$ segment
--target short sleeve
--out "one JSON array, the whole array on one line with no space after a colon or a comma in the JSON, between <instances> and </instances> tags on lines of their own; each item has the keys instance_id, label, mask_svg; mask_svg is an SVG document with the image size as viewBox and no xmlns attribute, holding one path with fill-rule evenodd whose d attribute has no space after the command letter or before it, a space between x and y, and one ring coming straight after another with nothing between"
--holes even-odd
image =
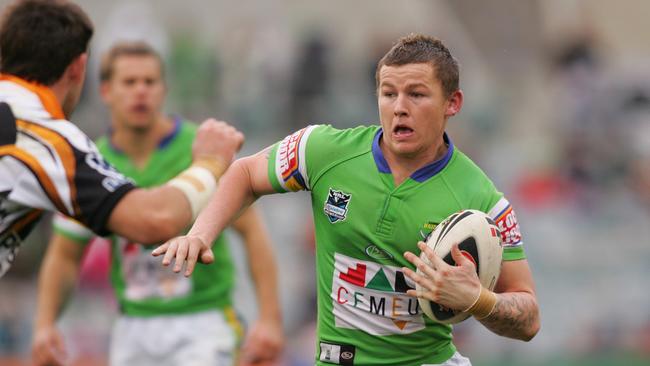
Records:
<instances>
[{"instance_id":1,"label":"short sleeve","mask_svg":"<svg viewBox=\"0 0 650 366\"><path fill-rule=\"evenodd\" d=\"M13 158L14 182L8 199L28 207L56 211L73 218L101 236L109 234L106 225L114 206L134 187L133 183L104 160L93 142L75 126L65 120L51 125L57 128L48 128L40 124L18 120L17 124L19 132L15 144L8 149L6 155Z\"/></svg>"},{"instance_id":2,"label":"short sleeve","mask_svg":"<svg viewBox=\"0 0 650 366\"><path fill-rule=\"evenodd\" d=\"M271 147L268 166L268 176L274 188L277 192L282 192L306 190L310 189L307 165L307 146L310 136L320 126L308 126L286 137L282 140Z\"/></svg>"},{"instance_id":3,"label":"short sleeve","mask_svg":"<svg viewBox=\"0 0 650 366\"><path fill-rule=\"evenodd\" d=\"M501 231L502 241L504 249L503 260L507 261L525 259L526 257L523 246L523 243L520 229L515 212L511 204L505 197L501 197L492 207L487 213L495 222Z\"/></svg>"}]
</instances>

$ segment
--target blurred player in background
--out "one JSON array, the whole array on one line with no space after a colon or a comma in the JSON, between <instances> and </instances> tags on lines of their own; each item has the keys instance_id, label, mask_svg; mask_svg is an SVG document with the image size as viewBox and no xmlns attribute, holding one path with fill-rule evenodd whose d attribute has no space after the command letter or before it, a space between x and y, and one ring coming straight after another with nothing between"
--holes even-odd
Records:
<instances>
[{"instance_id":1,"label":"blurred player in background","mask_svg":"<svg viewBox=\"0 0 650 366\"><path fill-rule=\"evenodd\" d=\"M154 251L154 255L164 255L163 264L168 266L175 257L174 270L179 272L187 260L186 274L190 274L199 255L211 255L211 242L238 212L263 194L310 189L315 223L318 297L317 364L364 365L469 365L470 361L457 352L452 342L451 327L434 322L422 315L415 296L423 297L455 310L467 311L495 334L523 340L531 340L539 330L539 313L532 276L523 249L518 225L512 207L483 172L465 155L455 147L445 130L448 119L459 112L463 103L463 94L459 87L458 63L440 40L422 35L403 37L380 61L376 73L380 125L341 130L322 125L304 128L258 154L237 160L223 178L216 192L187 235L169 241ZM478 209L492 216L502 230L504 250L502 271L494 293L481 287L474 265L455 247L452 254L459 267L450 266L427 250L433 266L426 266L413 252L426 247L420 240L447 216L462 209ZM429 290L419 293L414 291L416 281ZM428 276L418 276L412 271L416 266L425 271Z\"/></svg>"},{"instance_id":2,"label":"blurred player in background","mask_svg":"<svg viewBox=\"0 0 650 366\"><path fill-rule=\"evenodd\" d=\"M147 248L114 235L111 246L112 262L111 276L122 314L113 330L110 358L110 365L156 366L169 365L233 365L241 329L232 306L232 296L234 285L234 266L223 234L214 241L215 261L212 265L197 267L191 277L180 276L158 265ZM191 145L196 133L194 125L179 118L168 118L162 111L166 90L162 60L157 52L144 42L123 42L115 45L105 55L101 64L101 96L110 110L111 128L110 134L99 139L96 144L103 156L121 172L143 187L163 184L191 165ZM41 269L33 357L37 365L63 365L62 359L66 352L62 337L54 325L67 297L75 285L84 248L93 237L92 232L70 219L59 216L54 221L55 232ZM259 303L259 318L244 343L242 358L243 364L276 361L283 343L282 325L277 295L277 270L267 233L256 209L250 207L232 225L244 238Z\"/></svg>"},{"instance_id":3,"label":"blurred player in background","mask_svg":"<svg viewBox=\"0 0 650 366\"><path fill-rule=\"evenodd\" d=\"M133 183L106 163L91 140L68 119L79 99L85 76L88 44L93 33L92 23L80 7L67 1L27 0L17 2L4 9L0 31L0 277L8 270L16 255L21 241L27 236L44 211L57 211L82 223L98 234L118 233L136 242L155 243L177 234L188 225L204 204L216 186L216 181L227 167L243 141L243 135L227 124L210 120L201 126L192 150L193 165L163 186L150 189L136 189ZM194 186L187 182L198 179L203 187Z\"/></svg>"}]
</instances>

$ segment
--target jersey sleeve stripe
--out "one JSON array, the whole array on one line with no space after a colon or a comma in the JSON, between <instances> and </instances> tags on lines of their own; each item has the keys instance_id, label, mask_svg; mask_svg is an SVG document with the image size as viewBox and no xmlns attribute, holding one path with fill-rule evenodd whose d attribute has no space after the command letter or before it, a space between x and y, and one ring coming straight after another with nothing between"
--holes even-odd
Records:
<instances>
[{"instance_id":1,"label":"jersey sleeve stripe","mask_svg":"<svg viewBox=\"0 0 650 366\"><path fill-rule=\"evenodd\" d=\"M55 232L65 237L81 244L85 244L89 242L95 235L91 230L87 228L77 221L73 219L56 214L52 221L52 227Z\"/></svg>"},{"instance_id":2,"label":"jersey sleeve stripe","mask_svg":"<svg viewBox=\"0 0 650 366\"><path fill-rule=\"evenodd\" d=\"M63 166L70 191L70 201L74 211L73 216L77 217L80 213L80 209L76 198L77 194L74 179L76 167L76 162L72 148L66 139L56 132L36 124L21 120L17 120L17 126L22 129L32 132L53 146L56 151L58 156L61 160Z\"/></svg>"},{"instance_id":3,"label":"jersey sleeve stripe","mask_svg":"<svg viewBox=\"0 0 650 366\"><path fill-rule=\"evenodd\" d=\"M305 152L307 140L309 135L316 126L308 126L288 136L280 142L275 150L275 158L274 162L276 179L284 191L296 191L309 189L306 171Z\"/></svg>"},{"instance_id":4,"label":"jersey sleeve stripe","mask_svg":"<svg viewBox=\"0 0 650 366\"><path fill-rule=\"evenodd\" d=\"M279 143L277 143L269 148L268 163L268 176L274 190L279 193L284 193L286 191L279 181L275 165L277 152Z\"/></svg>"},{"instance_id":5,"label":"jersey sleeve stripe","mask_svg":"<svg viewBox=\"0 0 650 366\"><path fill-rule=\"evenodd\" d=\"M38 220L43 212L44 211L39 209L35 209L30 211L21 218L12 224L5 232L13 232L18 233L25 227L32 223L36 220Z\"/></svg>"},{"instance_id":6,"label":"jersey sleeve stripe","mask_svg":"<svg viewBox=\"0 0 650 366\"><path fill-rule=\"evenodd\" d=\"M504 197L502 197L490 210L487 214L488 214L496 223L500 217L504 215L507 210L510 206L510 204L508 200Z\"/></svg>"},{"instance_id":7,"label":"jersey sleeve stripe","mask_svg":"<svg viewBox=\"0 0 650 366\"><path fill-rule=\"evenodd\" d=\"M307 171L306 156L306 148L308 139L310 135L316 126L308 126L305 131L299 143L298 166L299 171L304 181L306 189L310 190L311 188L309 176Z\"/></svg>"},{"instance_id":8,"label":"jersey sleeve stripe","mask_svg":"<svg viewBox=\"0 0 650 366\"><path fill-rule=\"evenodd\" d=\"M59 211L63 213L69 214L69 213L51 179L36 158L30 154L14 145L9 145L0 147L0 157L5 156L10 156L16 159L26 166L32 172L43 189L57 209Z\"/></svg>"},{"instance_id":9,"label":"jersey sleeve stripe","mask_svg":"<svg viewBox=\"0 0 650 366\"><path fill-rule=\"evenodd\" d=\"M513 247L504 247L503 252L502 259L505 261L510 261L526 259L527 258L523 247L521 246L517 246Z\"/></svg>"}]
</instances>

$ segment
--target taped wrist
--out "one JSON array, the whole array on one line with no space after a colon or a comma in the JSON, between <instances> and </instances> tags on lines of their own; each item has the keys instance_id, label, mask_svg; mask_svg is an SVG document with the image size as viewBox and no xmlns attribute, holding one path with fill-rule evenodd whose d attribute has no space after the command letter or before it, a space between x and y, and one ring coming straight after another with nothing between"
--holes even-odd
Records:
<instances>
[{"instance_id":1,"label":"taped wrist","mask_svg":"<svg viewBox=\"0 0 650 366\"><path fill-rule=\"evenodd\" d=\"M222 175L225 170L225 166L218 161L213 159L198 159L187 169L182 172L167 183L169 185L177 188L185 195L190 205L192 213L192 220L196 219L198 215L208 202L210 197L217 187L218 178Z\"/></svg>"},{"instance_id":2,"label":"taped wrist","mask_svg":"<svg viewBox=\"0 0 650 366\"><path fill-rule=\"evenodd\" d=\"M482 287L479 294L473 305L472 305L464 312L468 312L474 316L477 320L483 319L487 317L491 314L495 307L497 299L495 293Z\"/></svg>"}]
</instances>

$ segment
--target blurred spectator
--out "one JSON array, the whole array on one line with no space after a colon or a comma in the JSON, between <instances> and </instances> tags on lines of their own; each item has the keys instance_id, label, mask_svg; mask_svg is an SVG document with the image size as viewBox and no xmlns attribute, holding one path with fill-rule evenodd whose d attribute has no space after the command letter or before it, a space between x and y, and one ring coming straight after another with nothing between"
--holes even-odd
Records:
<instances>
[{"instance_id":1,"label":"blurred spectator","mask_svg":"<svg viewBox=\"0 0 650 366\"><path fill-rule=\"evenodd\" d=\"M313 124L321 122L321 117L324 113L325 98L329 89L330 75L329 55L330 51L324 36L319 33L315 33L307 38L298 51L298 54L290 91L290 124L291 122L290 130L294 130L299 129L309 124Z\"/></svg>"}]
</instances>

